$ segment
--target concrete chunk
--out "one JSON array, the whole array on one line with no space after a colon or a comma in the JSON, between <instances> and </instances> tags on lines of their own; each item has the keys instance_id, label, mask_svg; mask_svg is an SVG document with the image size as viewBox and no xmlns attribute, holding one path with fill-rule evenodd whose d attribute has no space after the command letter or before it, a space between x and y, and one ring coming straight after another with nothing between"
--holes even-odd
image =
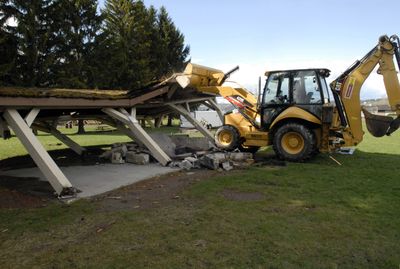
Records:
<instances>
[{"instance_id":1,"label":"concrete chunk","mask_svg":"<svg viewBox=\"0 0 400 269\"><path fill-rule=\"evenodd\" d=\"M253 154L248 152L233 152L229 154L229 159L233 161L242 162L243 160L243 162L249 159L253 159Z\"/></svg>"},{"instance_id":2,"label":"concrete chunk","mask_svg":"<svg viewBox=\"0 0 400 269\"><path fill-rule=\"evenodd\" d=\"M144 165L149 163L150 159L150 155L145 153L138 153L130 151L129 150L126 154L126 162L136 164Z\"/></svg>"},{"instance_id":3,"label":"concrete chunk","mask_svg":"<svg viewBox=\"0 0 400 269\"><path fill-rule=\"evenodd\" d=\"M122 157L122 154L119 152L114 152L112 153L111 162L114 164L121 164L125 163L125 162Z\"/></svg>"},{"instance_id":4,"label":"concrete chunk","mask_svg":"<svg viewBox=\"0 0 400 269\"><path fill-rule=\"evenodd\" d=\"M203 165L203 166L211 169L216 170L220 167L220 164L226 161L227 161L226 154L224 153L211 153L213 154L208 154L204 156L200 159L201 165Z\"/></svg>"},{"instance_id":5,"label":"concrete chunk","mask_svg":"<svg viewBox=\"0 0 400 269\"><path fill-rule=\"evenodd\" d=\"M193 168L194 168L193 162L192 164L191 162L187 160L183 160L183 161L179 163L179 166L181 169L190 170Z\"/></svg>"},{"instance_id":6,"label":"concrete chunk","mask_svg":"<svg viewBox=\"0 0 400 269\"><path fill-rule=\"evenodd\" d=\"M226 161L222 163L222 168L227 171L229 171L233 169L233 167L230 161Z\"/></svg>"},{"instance_id":7,"label":"concrete chunk","mask_svg":"<svg viewBox=\"0 0 400 269\"><path fill-rule=\"evenodd\" d=\"M190 162L192 164L193 168L201 168L200 160L198 158L194 157L186 157L185 160Z\"/></svg>"}]
</instances>

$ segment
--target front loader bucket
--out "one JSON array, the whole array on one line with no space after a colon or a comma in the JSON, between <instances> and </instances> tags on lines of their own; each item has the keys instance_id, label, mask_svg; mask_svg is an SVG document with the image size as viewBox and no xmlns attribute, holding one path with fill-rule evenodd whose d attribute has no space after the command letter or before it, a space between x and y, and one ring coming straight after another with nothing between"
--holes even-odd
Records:
<instances>
[{"instance_id":1,"label":"front loader bucket","mask_svg":"<svg viewBox=\"0 0 400 269\"><path fill-rule=\"evenodd\" d=\"M365 108L361 108L364 114L367 127L368 131L374 136L377 137L381 137L385 135L388 135L395 131L398 127L394 126L397 122L397 120L395 120L391 117L387 116L377 115L371 113L367 110Z\"/></svg>"}]
</instances>

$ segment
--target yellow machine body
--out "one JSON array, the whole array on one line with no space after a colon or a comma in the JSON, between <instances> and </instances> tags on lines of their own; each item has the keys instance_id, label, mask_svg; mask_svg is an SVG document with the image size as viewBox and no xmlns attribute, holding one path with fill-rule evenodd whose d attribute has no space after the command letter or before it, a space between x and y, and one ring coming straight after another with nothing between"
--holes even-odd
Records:
<instances>
[{"instance_id":1,"label":"yellow machine body","mask_svg":"<svg viewBox=\"0 0 400 269\"><path fill-rule=\"evenodd\" d=\"M261 117L269 116L263 114L263 103L259 104L257 98L252 93L241 87L224 86L225 80L235 69L225 74L220 70L189 63L183 74L177 76L176 80L182 88L190 87L212 96L222 96L237 108L224 116L224 130L216 134L216 140L223 146L229 145L234 139L239 139L239 148L257 148L273 144L275 150L280 148L282 157L293 161L303 160L312 156L314 151L328 152L342 147L358 145L362 140L364 134L362 124L361 111L364 112L368 130L376 137L390 134L400 127L400 84L395 65L394 57L400 67L400 39L396 36L388 37L382 35L377 46L362 59L358 61L335 80L330 85L334 100L311 104L322 111L319 118L307 107L307 103L298 105L293 99L294 91L300 92L302 83L305 84L305 77L303 82L296 81L297 86L291 86L290 103L283 103L290 98L285 96L283 100L277 99L276 104L272 105L274 116L267 121ZM379 66L378 74L382 75L391 109L397 114L397 118L375 115L362 108L360 101L360 92L362 85L376 66ZM265 73L268 77L272 74L279 76L301 71L316 71L314 79L310 81L319 87L320 92L322 87L321 79L326 86L325 77L329 76L329 69L306 69L304 70L295 70L273 71ZM306 156L299 154L303 151L307 151ZM291 77L292 84L295 84L294 78ZM275 111L273 107L280 107ZM280 141L275 140L279 136Z\"/></svg>"}]
</instances>

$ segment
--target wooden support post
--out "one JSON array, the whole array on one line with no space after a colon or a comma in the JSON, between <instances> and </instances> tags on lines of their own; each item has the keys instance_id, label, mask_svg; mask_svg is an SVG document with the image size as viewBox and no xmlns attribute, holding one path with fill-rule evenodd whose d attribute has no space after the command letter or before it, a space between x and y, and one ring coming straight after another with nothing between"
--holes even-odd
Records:
<instances>
[{"instance_id":1,"label":"wooden support post","mask_svg":"<svg viewBox=\"0 0 400 269\"><path fill-rule=\"evenodd\" d=\"M150 151L155 159L160 163L165 166L172 160L170 158L159 146L146 132L140 125L136 119L131 116L126 110L120 109L120 111L110 108L105 108L101 110L111 117L121 122L127 126L133 134L136 140L137 140L144 144Z\"/></svg>"},{"instance_id":2,"label":"wooden support post","mask_svg":"<svg viewBox=\"0 0 400 269\"><path fill-rule=\"evenodd\" d=\"M212 133L204 126L193 117L188 110L187 110L181 105L170 104L172 103L168 104L170 107L183 116L200 132L214 145L215 145L214 137Z\"/></svg>"},{"instance_id":3,"label":"wooden support post","mask_svg":"<svg viewBox=\"0 0 400 269\"><path fill-rule=\"evenodd\" d=\"M131 110L131 116L132 118L136 118L137 113L136 108L137 107L132 107Z\"/></svg>"},{"instance_id":4,"label":"wooden support post","mask_svg":"<svg viewBox=\"0 0 400 269\"><path fill-rule=\"evenodd\" d=\"M54 127L44 123L34 123L32 127L40 131L51 134L79 155L82 155L87 150L83 147L82 147L66 135L61 133L61 132Z\"/></svg>"},{"instance_id":5,"label":"wooden support post","mask_svg":"<svg viewBox=\"0 0 400 269\"><path fill-rule=\"evenodd\" d=\"M32 124L36 118L40 111L40 109L36 108L34 108L26 115L25 120L25 121L30 128Z\"/></svg>"},{"instance_id":6,"label":"wooden support post","mask_svg":"<svg viewBox=\"0 0 400 269\"><path fill-rule=\"evenodd\" d=\"M155 128L160 128L162 124L162 122L164 115L161 115L155 118Z\"/></svg>"},{"instance_id":7,"label":"wooden support post","mask_svg":"<svg viewBox=\"0 0 400 269\"><path fill-rule=\"evenodd\" d=\"M48 153L40 143L31 130L27 124L21 116L16 109L9 108L4 111L3 116L9 125L13 130L41 171L55 190L59 196L68 195L73 195L76 193L76 189L72 187L72 185Z\"/></svg>"}]
</instances>

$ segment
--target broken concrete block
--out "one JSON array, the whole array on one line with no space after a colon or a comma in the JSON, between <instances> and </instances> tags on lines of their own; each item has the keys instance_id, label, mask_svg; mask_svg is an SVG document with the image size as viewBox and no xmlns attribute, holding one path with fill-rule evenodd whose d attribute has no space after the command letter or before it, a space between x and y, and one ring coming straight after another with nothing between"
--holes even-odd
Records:
<instances>
[{"instance_id":1,"label":"broken concrete block","mask_svg":"<svg viewBox=\"0 0 400 269\"><path fill-rule=\"evenodd\" d=\"M137 145L127 145L128 152L129 151L135 151L139 150L139 146Z\"/></svg>"},{"instance_id":2,"label":"broken concrete block","mask_svg":"<svg viewBox=\"0 0 400 269\"><path fill-rule=\"evenodd\" d=\"M112 151L110 150L108 150L104 152L99 156L99 158L104 159L111 160L112 156Z\"/></svg>"},{"instance_id":3,"label":"broken concrete block","mask_svg":"<svg viewBox=\"0 0 400 269\"><path fill-rule=\"evenodd\" d=\"M192 164L193 168L201 168L200 160L198 158L192 157L186 157L185 160L190 162Z\"/></svg>"},{"instance_id":4,"label":"broken concrete block","mask_svg":"<svg viewBox=\"0 0 400 269\"><path fill-rule=\"evenodd\" d=\"M150 159L150 155L146 153L138 153L130 151L129 150L126 154L126 162L135 164L144 165L149 163Z\"/></svg>"},{"instance_id":5,"label":"broken concrete block","mask_svg":"<svg viewBox=\"0 0 400 269\"><path fill-rule=\"evenodd\" d=\"M187 170L192 170L190 169L194 168L193 163L191 163L191 162L187 160L183 160L183 161L179 163L179 168Z\"/></svg>"},{"instance_id":6,"label":"broken concrete block","mask_svg":"<svg viewBox=\"0 0 400 269\"><path fill-rule=\"evenodd\" d=\"M200 159L201 165L203 165L203 166L211 169L216 170L218 169L221 163L226 161L226 154L224 153L211 153L213 154L208 154L204 156Z\"/></svg>"},{"instance_id":7,"label":"broken concrete block","mask_svg":"<svg viewBox=\"0 0 400 269\"><path fill-rule=\"evenodd\" d=\"M122 145L121 149L121 153L123 157L125 157L127 152L128 152L127 146L126 145Z\"/></svg>"},{"instance_id":8,"label":"broken concrete block","mask_svg":"<svg viewBox=\"0 0 400 269\"><path fill-rule=\"evenodd\" d=\"M122 154L119 152L113 152L112 155L111 162L114 164L121 164L125 163L125 162L122 157Z\"/></svg>"},{"instance_id":9,"label":"broken concrete block","mask_svg":"<svg viewBox=\"0 0 400 269\"><path fill-rule=\"evenodd\" d=\"M206 156L209 156L215 160L216 161L220 163L221 163L226 160L227 160L227 155L226 153L222 153L218 152L216 153L209 154Z\"/></svg>"},{"instance_id":10,"label":"broken concrete block","mask_svg":"<svg viewBox=\"0 0 400 269\"><path fill-rule=\"evenodd\" d=\"M111 150L114 154L114 152L118 152L121 153L122 157L125 157L126 153L128 150L126 146L127 145L122 145L122 144L119 146L114 146L114 144Z\"/></svg>"},{"instance_id":11,"label":"broken concrete block","mask_svg":"<svg viewBox=\"0 0 400 269\"><path fill-rule=\"evenodd\" d=\"M247 160L248 159L253 159L253 154L248 152L233 152L229 154L229 158L230 160L239 162L243 161L243 162Z\"/></svg>"},{"instance_id":12,"label":"broken concrete block","mask_svg":"<svg viewBox=\"0 0 400 269\"><path fill-rule=\"evenodd\" d=\"M230 161L226 161L221 164L222 168L223 169L227 171L229 171L233 169L233 167Z\"/></svg>"},{"instance_id":13,"label":"broken concrete block","mask_svg":"<svg viewBox=\"0 0 400 269\"><path fill-rule=\"evenodd\" d=\"M173 168L180 167L180 163L182 163L177 161L173 161L171 162L170 162L168 166L171 168Z\"/></svg>"}]
</instances>

